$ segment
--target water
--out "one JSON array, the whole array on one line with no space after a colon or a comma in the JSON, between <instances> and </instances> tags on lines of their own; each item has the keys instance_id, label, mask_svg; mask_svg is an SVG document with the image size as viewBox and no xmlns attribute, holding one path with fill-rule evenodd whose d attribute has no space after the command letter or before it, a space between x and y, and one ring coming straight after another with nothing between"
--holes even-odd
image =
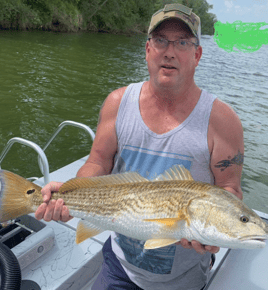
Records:
<instances>
[{"instance_id":1,"label":"water","mask_svg":"<svg viewBox=\"0 0 268 290\"><path fill-rule=\"evenodd\" d=\"M116 88L127 85L132 82L138 82L149 78L145 60L145 50L146 36L136 36L130 37L105 34L61 34L45 32L14 32L0 31L0 80L1 84L0 97L0 153L11 137L22 137L43 146L60 123L65 120L71 120L88 124L95 132L100 108L107 95ZM268 73L267 60L268 46L262 47L259 51L252 53L228 53L218 47L211 36L202 37L203 55L196 72L196 81L199 86L215 94L222 100L230 104L240 117L244 129L245 147L245 162L242 179L242 187L244 194L244 201L252 208L268 213L268 179L267 175L268 159ZM88 154L91 146L91 140L84 132L75 128L65 128L46 151L50 166L50 172ZM15 144L1 164L2 168L15 172L25 177L34 176L41 176L38 166L36 153L24 146Z\"/></svg>"}]
</instances>

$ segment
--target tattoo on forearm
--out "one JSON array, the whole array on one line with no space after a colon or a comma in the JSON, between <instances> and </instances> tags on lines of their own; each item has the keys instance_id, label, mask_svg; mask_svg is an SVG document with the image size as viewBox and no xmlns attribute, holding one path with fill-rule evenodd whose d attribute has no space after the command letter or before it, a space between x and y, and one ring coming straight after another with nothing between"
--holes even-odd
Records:
<instances>
[{"instance_id":1,"label":"tattoo on forearm","mask_svg":"<svg viewBox=\"0 0 268 290\"><path fill-rule=\"evenodd\" d=\"M233 165L237 165L241 166L243 164L244 160L244 156L238 149L238 154L231 158L231 156L228 156L228 158L229 159L220 161L215 165L216 168L220 168L222 172L223 171L228 167L232 166Z\"/></svg>"}]
</instances>

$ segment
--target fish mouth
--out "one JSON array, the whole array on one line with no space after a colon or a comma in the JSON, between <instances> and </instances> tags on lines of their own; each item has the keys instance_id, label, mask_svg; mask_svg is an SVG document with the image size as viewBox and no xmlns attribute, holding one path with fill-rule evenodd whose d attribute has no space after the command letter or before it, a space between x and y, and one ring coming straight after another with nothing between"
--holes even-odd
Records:
<instances>
[{"instance_id":1,"label":"fish mouth","mask_svg":"<svg viewBox=\"0 0 268 290\"><path fill-rule=\"evenodd\" d=\"M241 241L253 241L265 243L265 241L266 241L268 237L266 236L256 236L250 235L252 236L245 236L238 239Z\"/></svg>"}]
</instances>

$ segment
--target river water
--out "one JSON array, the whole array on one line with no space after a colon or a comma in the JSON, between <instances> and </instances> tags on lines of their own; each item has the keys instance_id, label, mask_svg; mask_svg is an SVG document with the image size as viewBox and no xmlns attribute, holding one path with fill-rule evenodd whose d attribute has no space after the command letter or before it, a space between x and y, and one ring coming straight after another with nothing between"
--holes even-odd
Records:
<instances>
[{"instance_id":1,"label":"river water","mask_svg":"<svg viewBox=\"0 0 268 290\"><path fill-rule=\"evenodd\" d=\"M146 37L141 35L130 37L116 35L87 33L73 34L42 32L20 32L0 31L0 153L10 138L20 137L33 141L42 147L60 123L66 119L84 123L96 131L99 109L107 95L116 88L147 79L148 75L145 59L145 47ZM244 129L245 147L245 156L242 180L242 187L244 194L244 201L252 208L268 213L268 179L267 175L268 157L268 46L264 46L255 53L236 52L228 53L218 47L211 36L202 36L203 55L196 72L196 83L202 88L217 95L220 99L230 104L240 117ZM84 131L66 126L46 151L51 172L89 153L91 141ZM38 166L36 153L32 150L15 143L0 166L25 177L34 176L41 176Z\"/></svg>"}]
</instances>

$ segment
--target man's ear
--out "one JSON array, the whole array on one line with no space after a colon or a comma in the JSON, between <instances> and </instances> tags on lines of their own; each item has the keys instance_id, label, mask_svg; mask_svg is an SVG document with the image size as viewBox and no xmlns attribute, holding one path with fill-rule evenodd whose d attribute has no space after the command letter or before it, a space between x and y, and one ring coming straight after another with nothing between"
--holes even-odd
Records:
<instances>
[{"instance_id":1,"label":"man's ear","mask_svg":"<svg viewBox=\"0 0 268 290\"><path fill-rule=\"evenodd\" d=\"M147 62L147 58L150 51L150 46L149 41L148 39L145 46L146 52L146 60Z\"/></svg>"},{"instance_id":2,"label":"man's ear","mask_svg":"<svg viewBox=\"0 0 268 290\"><path fill-rule=\"evenodd\" d=\"M198 66L198 64L201 58L202 54L202 45L201 47L200 45L196 48L195 53L196 66Z\"/></svg>"}]
</instances>

